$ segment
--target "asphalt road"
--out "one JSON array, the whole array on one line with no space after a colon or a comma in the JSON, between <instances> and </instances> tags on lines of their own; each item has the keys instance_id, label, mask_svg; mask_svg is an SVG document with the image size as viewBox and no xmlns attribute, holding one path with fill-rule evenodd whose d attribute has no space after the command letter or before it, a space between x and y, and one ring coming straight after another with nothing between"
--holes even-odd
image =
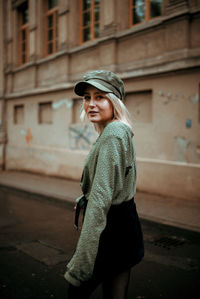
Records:
<instances>
[{"instance_id":1,"label":"asphalt road","mask_svg":"<svg viewBox=\"0 0 200 299\"><path fill-rule=\"evenodd\" d=\"M67 202L63 203L46 198L32 195L2 187L0 187L0 299L37 299L44 298L67 299L67 283L63 276L67 262L73 253L78 238L78 234L73 228L73 206ZM142 226L144 234L145 244L145 257L143 261L132 270L128 299L155 299L159 298L166 299L190 299L199 297L200 269L200 234L164 225L142 220ZM92 295L91 299L101 299L101 286Z\"/></svg>"}]
</instances>

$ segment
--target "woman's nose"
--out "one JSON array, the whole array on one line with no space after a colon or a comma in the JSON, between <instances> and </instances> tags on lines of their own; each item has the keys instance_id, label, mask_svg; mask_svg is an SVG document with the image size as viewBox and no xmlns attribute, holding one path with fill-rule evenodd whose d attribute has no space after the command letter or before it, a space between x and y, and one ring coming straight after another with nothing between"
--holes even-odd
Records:
<instances>
[{"instance_id":1,"label":"woman's nose","mask_svg":"<svg viewBox=\"0 0 200 299\"><path fill-rule=\"evenodd\" d=\"M96 105L95 100L92 98L91 97L89 104L90 108L92 105L92 107Z\"/></svg>"}]
</instances>

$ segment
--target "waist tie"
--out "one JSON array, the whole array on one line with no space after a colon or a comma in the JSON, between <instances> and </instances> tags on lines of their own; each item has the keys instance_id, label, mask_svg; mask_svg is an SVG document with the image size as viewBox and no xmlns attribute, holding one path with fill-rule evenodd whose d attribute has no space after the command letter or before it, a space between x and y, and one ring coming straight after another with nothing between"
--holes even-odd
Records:
<instances>
[{"instance_id":1,"label":"waist tie","mask_svg":"<svg viewBox=\"0 0 200 299\"><path fill-rule=\"evenodd\" d=\"M79 200L76 206L75 214L75 218L74 227L77 231L79 227L79 220L80 212L82 211L83 216L82 217L82 223L84 219L84 218L87 205L87 200L85 196L83 195Z\"/></svg>"},{"instance_id":2,"label":"waist tie","mask_svg":"<svg viewBox=\"0 0 200 299\"><path fill-rule=\"evenodd\" d=\"M79 227L79 220L81 210L82 212L82 223L83 223L86 210L88 201L84 195L79 199L79 200L77 204L76 205L75 216L74 227L77 231ZM122 208L127 206L133 201L134 204L134 196L131 200L124 202L118 205L111 205L110 209L109 213L110 212L114 211L118 209L121 210Z\"/></svg>"}]
</instances>

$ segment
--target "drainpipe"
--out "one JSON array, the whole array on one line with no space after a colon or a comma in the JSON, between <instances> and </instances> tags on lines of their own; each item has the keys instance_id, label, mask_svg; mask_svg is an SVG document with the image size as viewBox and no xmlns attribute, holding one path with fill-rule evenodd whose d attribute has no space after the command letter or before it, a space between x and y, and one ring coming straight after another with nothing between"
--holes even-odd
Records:
<instances>
[{"instance_id":1,"label":"drainpipe","mask_svg":"<svg viewBox=\"0 0 200 299\"><path fill-rule=\"evenodd\" d=\"M1 0L0 1L0 140L1 158L2 162L0 164L0 170L5 170L6 168L6 145L7 141L6 126L6 110L5 91L5 81L4 72L5 68L6 52L5 43L6 37L5 32L6 34L5 21L5 1Z\"/></svg>"}]
</instances>

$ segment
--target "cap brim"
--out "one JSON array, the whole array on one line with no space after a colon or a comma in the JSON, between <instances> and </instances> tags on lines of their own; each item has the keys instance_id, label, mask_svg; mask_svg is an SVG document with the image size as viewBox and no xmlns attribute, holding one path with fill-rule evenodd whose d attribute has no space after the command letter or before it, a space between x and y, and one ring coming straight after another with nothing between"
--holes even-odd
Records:
<instances>
[{"instance_id":1,"label":"cap brim","mask_svg":"<svg viewBox=\"0 0 200 299\"><path fill-rule=\"evenodd\" d=\"M94 80L88 80L87 82L85 81L81 81L76 84L74 88L74 91L77 95L82 96L84 95L85 90L88 86L89 85L90 85L100 90L100 91L107 92L111 92L113 91L109 89L104 86L98 82L97 82Z\"/></svg>"}]
</instances>

